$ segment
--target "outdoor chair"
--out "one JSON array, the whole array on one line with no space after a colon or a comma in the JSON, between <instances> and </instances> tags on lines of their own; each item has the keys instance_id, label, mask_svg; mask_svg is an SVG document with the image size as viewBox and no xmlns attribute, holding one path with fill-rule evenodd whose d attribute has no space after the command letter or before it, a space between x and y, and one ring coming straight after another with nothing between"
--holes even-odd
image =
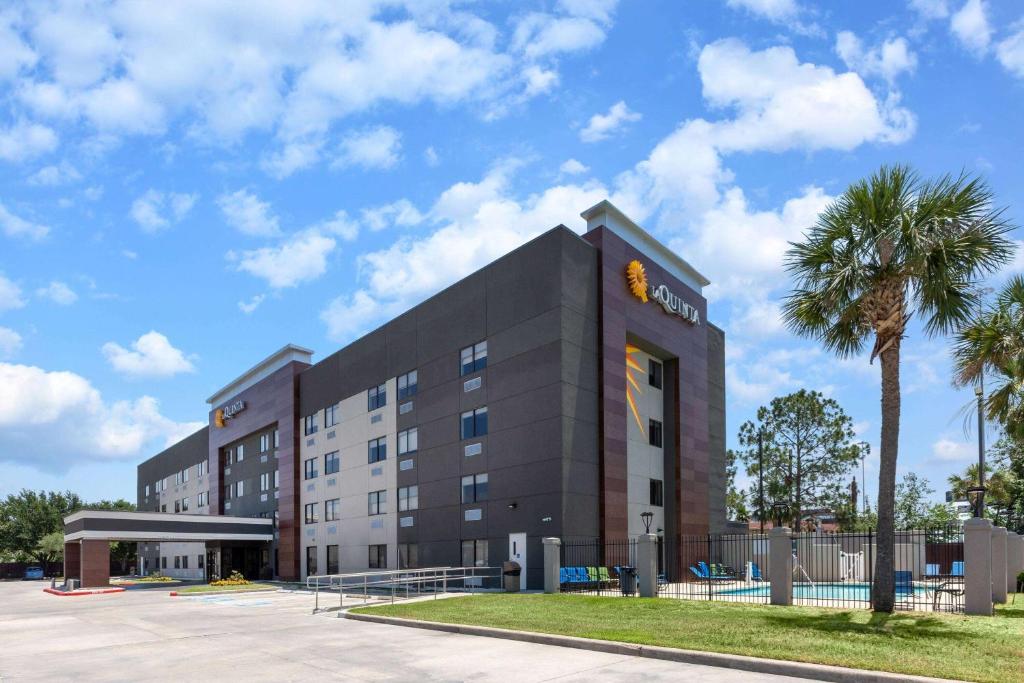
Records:
<instances>
[{"instance_id":1,"label":"outdoor chair","mask_svg":"<svg viewBox=\"0 0 1024 683\"><path fill-rule=\"evenodd\" d=\"M955 577L964 577L964 561L953 561L950 576Z\"/></svg>"},{"instance_id":2,"label":"outdoor chair","mask_svg":"<svg viewBox=\"0 0 1024 683\"><path fill-rule=\"evenodd\" d=\"M709 578L708 576L703 573L703 571L694 566L690 565L689 569L698 579L705 580Z\"/></svg>"},{"instance_id":3,"label":"outdoor chair","mask_svg":"<svg viewBox=\"0 0 1024 683\"><path fill-rule=\"evenodd\" d=\"M941 575L940 573L939 564L930 564L926 564L925 573L925 578L937 578Z\"/></svg>"},{"instance_id":4,"label":"outdoor chair","mask_svg":"<svg viewBox=\"0 0 1024 683\"><path fill-rule=\"evenodd\" d=\"M597 572L598 580L599 584L604 587L611 587L613 584L609 571L607 567L602 566L597 568Z\"/></svg>"},{"instance_id":5,"label":"outdoor chair","mask_svg":"<svg viewBox=\"0 0 1024 683\"><path fill-rule=\"evenodd\" d=\"M913 595L913 575L911 571L903 570L897 570L895 573L895 592L897 596L902 595L908 596Z\"/></svg>"},{"instance_id":6,"label":"outdoor chair","mask_svg":"<svg viewBox=\"0 0 1024 683\"><path fill-rule=\"evenodd\" d=\"M601 586L599 575L597 567L589 566L585 567L588 577L588 583L593 585L599 589Z\"/></svg>"},{"instance_id":7,"label":"outdoor chair","mask_svg":"<svg viewBox=\"0 0 1024 683\"><path fill-rule=\"evenodd\" d=\"M764 580L759 567L757 563L751 562L749 564L749 573L748 580L753 581L762 581Z\"/></svg>"}]
</instances>

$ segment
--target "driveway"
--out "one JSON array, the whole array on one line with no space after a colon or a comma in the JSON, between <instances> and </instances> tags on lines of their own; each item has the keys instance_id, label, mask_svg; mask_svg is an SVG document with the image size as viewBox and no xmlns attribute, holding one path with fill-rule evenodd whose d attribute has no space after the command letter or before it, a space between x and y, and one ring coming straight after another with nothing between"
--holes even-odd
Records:
<instances>
[{"instance_id":1,"label":"driveway","mask_svg":"<svg viewBox=\"0 0 1024 683\"><path fill-rule=\"evenodd\" d=\"M779 682L796 679L526 643L359 622L338 618L336 613L311 614L312 598L309 594L282 592L229 596L171 597L164 591L151 590L82 597L59 597L42 593L43 582L0 582L0 680L97 681L126 680L310 680L314 679L424 681L626 681Z\"/></svg>"}]
</instances>

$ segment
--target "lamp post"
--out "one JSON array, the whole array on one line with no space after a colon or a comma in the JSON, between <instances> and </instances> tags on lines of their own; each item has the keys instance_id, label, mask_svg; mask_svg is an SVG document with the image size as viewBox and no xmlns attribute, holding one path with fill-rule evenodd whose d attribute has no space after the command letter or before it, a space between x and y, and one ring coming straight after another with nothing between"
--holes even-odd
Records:
<instances>
[{"instance_id":1,"label":"lamp post","mask_svg":"<svg viewBox=\"0 0 1024 683\"><path fill-rule=\"evenodd\" d=\"M777 501L772 504L772 509L775 514L775 525L779 527L783 526L784 518L787 513L790 506L787 501Z\"/></svg>"},{"instance_id":2,"label":"lamp post","mask_svg":"<svg viewBox=\"0 0 1024 683\"><path fill-rule=\"evenodd\" d=\"M974 390L977 398L978 422L978 481L975 514L975 518L984 518L985 468L985 446L984 431L985 427L984 412L984 381L983 370L979 377L979 386Z\"/></svg>"},{"instance_id":3,"label":"lamp post","mask_svg":"<svg viewBox=\"0 0 1024 683\"><path fill-rule=\"evenodd\" d=\"M650 527L653 516L653 513L649 511L646 511L640 514L645 527L645 534L650 534Z\"/></svg>"},{"instance_id":4,"label":"lamp post","mask_svg":"<svg viewBox=\"0 0 1024 683\"><path fill-rule=\"evenodd\" d=\"M760 533L764 534L764 501L763 478L764 459L763 456L763 428L758 430L758 471L759 485L758 489L759 493L759 506L758 513L760 524Z\"/></svg>"}]
</instances>

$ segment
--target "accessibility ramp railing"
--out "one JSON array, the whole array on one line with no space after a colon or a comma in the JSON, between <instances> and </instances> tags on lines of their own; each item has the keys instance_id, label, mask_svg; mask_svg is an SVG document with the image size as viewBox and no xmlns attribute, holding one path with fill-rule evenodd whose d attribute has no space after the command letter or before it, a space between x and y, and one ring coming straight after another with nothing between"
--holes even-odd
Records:
<instances>
[{"instance_id":1,"label":"accessibility ramp railing","mask_svg":"<svg viewBox=\"0 0 1024 683\"><path fill-rule=\"evenodd\" d=\"M332 595L338 592L338 610L344 609L344 598L362 599L362 604L377 599L393 602L431 594L436 595L451 592L471 592L501 589L502 569L498 567L431 567L427 568L392 570L378 570L309 576L306 580L306 588L314 593L314 614L322 610L319 601L321 592Z\"/></svg>"}]
</instances>

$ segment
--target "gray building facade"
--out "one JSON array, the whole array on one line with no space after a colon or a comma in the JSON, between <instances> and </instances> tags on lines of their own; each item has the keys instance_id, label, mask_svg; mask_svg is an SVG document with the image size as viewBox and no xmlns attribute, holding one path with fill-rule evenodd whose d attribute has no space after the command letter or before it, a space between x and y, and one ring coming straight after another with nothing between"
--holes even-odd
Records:
<instances>
[{"instance_id":1,"label":"gray building facade","mask_svg":"<svg viewBox=\"0 0 1024 683\"><path fill-rule=\"evenodd\" d=\"M667 533L718 532L725 524L725 435L724 334L706 322L706 304L700 292L707 279L604 201L584 214L591 228L583 237L560 225L456 283L370 333L314 364L288 346L211 397L211 425L139 466L139 509L157 509L143 485L200 454L209 462L209 513L276 518L275 543L257 563L283 578L388 567L466 565L495 566L512 557L524 564L523 588L541 586L543 536L619 539L636 533L638 510L654 509ZM636 281L640 272L648 272L656 282ZM246 454L241 464L236 459L239 444ZM232 482L244 479L241 496Z\"/></svg>"}]
</instances>

